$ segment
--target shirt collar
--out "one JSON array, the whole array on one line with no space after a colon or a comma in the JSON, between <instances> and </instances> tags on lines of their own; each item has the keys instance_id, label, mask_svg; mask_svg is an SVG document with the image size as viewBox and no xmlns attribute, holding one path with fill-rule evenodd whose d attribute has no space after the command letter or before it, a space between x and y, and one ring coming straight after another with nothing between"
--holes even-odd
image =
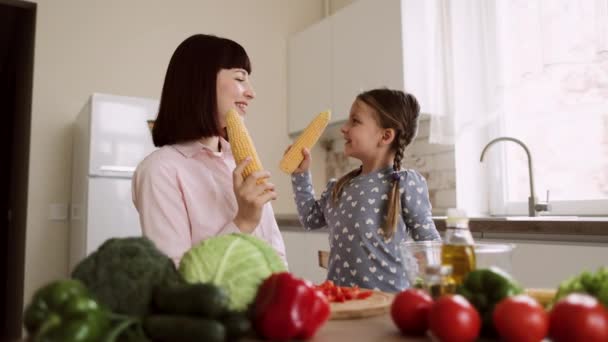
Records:
<instances>
[{"instance_id":1,"label":"shirt collar","mask_svg":"<svg viewBox=\"0 0 608 342\"><path fill-rule=\"evenodd\" d=\"M213 151L208 147L197 140L174 144L174 148L187 158L191 158L197 154L201 152L205 152L212 155L218 156L222 156L224 153L231 154L231 150L230 145L223 137L219 137L219 141L221 148L221 152L217 152Z\"/></svg>"}]
</instances>

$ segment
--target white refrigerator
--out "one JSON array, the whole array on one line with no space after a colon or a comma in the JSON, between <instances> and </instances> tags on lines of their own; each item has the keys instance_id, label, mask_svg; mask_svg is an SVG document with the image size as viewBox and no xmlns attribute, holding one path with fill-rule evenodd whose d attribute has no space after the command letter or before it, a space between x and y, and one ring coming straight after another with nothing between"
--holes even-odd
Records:
<instances>
[{"instance_id":1,"label":"white refrigerator","mask_svg":"<svg viewBox=\"0 0 608 342\"><path fill-rule=\"evenodd\" d=\"M141 232L138 215L132 201L131 188L132 175L138 163L154 150L149 122L153 122L157 115L159 101L154 99L129 97L95 93L89 99L79 114L74 125L73 147L72 194L70 216L70 236L69 271L71 272L77 263L96 249L106 240L113 237L141 236Z\"/></svg>"}]
</instances>

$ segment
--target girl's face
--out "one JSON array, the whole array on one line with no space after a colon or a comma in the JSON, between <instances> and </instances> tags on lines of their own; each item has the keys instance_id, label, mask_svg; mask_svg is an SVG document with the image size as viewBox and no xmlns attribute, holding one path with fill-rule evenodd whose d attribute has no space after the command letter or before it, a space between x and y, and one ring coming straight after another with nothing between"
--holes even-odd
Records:
<instances>
[{"instance_id":1,"label":"girl's face","mask_svg":"<svg viewBox=\"0 0 608 342\"><path fill-rule=\"evenodd\" d=\"M226 126L225 121L225 114L231 109L236 109L242 117L245 115L250 101L255 98L255 93L251 85L249 75L246 70L237 68L231 69L222 69L217 73L216 85L217 103L220 122L222 128Z\"/></svg>"},{"instance_id":2,"label":"girl's face","mask_svg":"<svg viewBox=\"0 0 608 342\"><path fill-rule=\"evenodd\" d=\"M373 159L378 156L381 141L384 129L379 126L375 118L376 113L374 109L363 102L356 99L352 105L348 121L341 127L341 131L345 140L344 153L346 156L355 158L363 161Z\"/></svg>"}]
</instances>

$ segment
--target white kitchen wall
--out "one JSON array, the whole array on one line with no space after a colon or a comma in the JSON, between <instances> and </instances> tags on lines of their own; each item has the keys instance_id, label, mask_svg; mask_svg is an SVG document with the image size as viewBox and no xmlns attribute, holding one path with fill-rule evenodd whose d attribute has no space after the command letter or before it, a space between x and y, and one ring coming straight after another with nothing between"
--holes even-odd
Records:
<instances>
[{"instance_id":1,"label":"white kitchen wall","mask_svg":"<svg viewBox=\"0 0 608 342\"><path fill-rule=\"evenodd\" d=\"M278 163L289 140L286 134L286 40L289 35L306 27L321 18L324 12L324 3L320 0L184 0L176 1L142 0L121 1L117 0L39 0L37 14L31 138L29 194L27 225L24 300L28 302L34 290L49 281L68 275L68 221L52 221L48 218L50 205L54 203L68 204L70 200L71 178L72 122L92 92L158 98L169 58L179 43L193 33L210 33L231 38L241 43L249 53L253 66L252 81L258 96L249 109L251 114L247 121L263 163L276 176L272 179L283 196L273 204L277 213L294 212L290 194L289 177L280 174Z\"/></svg>"},{"instance_id":2,"label":"white kitchen wall","mask_svg":"<svg viewBox=\"0 0 608 342\"><path fill-rule=\"evenodd\" d=\"M411 168L417 170L426 178L429 191L430 200L433 207L433 213L436 215L443 215L448 209L456 206L456 174L454 156L454 145L431 144L428 142L430 121L427 116L419 121L419 129L417 137L406 151L407 158L404 163L404 168Z\"/></svg>"},{"instance_id":3,"label":"white kitchen wall","mask_svg":"<svg viewBox=\"0 0 608 342\"><path fill-rule=\"evenodd\" d=\"M338 11L344 7L354 2L356 0L326 0L323 2L328 4L327 5L329 12L328 14L332 14Z\"/></svg>"}]
</instances>

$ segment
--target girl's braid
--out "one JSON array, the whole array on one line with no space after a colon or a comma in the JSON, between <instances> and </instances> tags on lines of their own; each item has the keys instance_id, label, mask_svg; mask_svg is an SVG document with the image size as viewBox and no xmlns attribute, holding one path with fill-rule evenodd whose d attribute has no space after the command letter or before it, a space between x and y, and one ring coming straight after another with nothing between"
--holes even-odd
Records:
<instances>
[{"instance_id":1,"label":"girl's braid","mask_svg":"<svg viewBox=\"0 0 608 342\"><path fill-rule=\"evenodd\" d=\"M401 164L403 160L406 146L407 146L407 142L403 132L400 132L397 137L398 141L398 145L396 149L393 166L393 170L397 172L401 170Z\"/></svg>"},{"instance_id":2,"label":"girl's braid","mask_svg":"<svg viewBox=\"0 0 608 342\"><path fill-rule=\"evenodd\" d=\"M389 201L386 224L382 227L385 237L389 238L393 236L396 230L401 208L401 204L399 188L399 183L400 177L399 173L404 155L404 151L407 144L403 132L399 132L397 136L397 145L393 164L392 185L389 197Z\"/></svg>"}]
</instances>

